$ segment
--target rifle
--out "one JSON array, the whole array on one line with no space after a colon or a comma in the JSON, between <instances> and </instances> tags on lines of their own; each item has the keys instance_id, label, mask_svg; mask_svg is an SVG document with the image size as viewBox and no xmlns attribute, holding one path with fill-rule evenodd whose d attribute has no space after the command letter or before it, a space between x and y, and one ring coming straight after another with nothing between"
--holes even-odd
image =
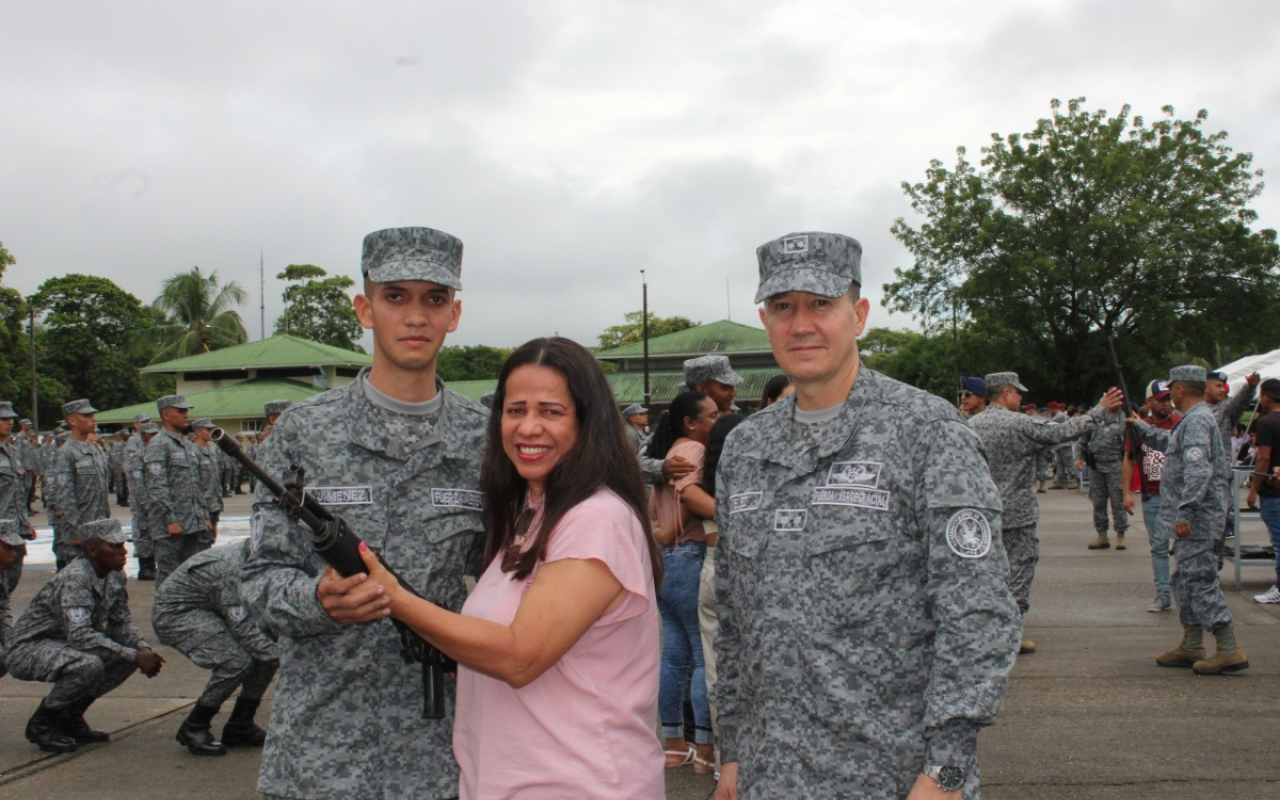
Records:
<instances>
[{"instance_id":1,"label":"rifle","mask_svg":"<svg viewBox=\"0 0 1280 800\"><path fill-rule=\"evenodd\" d=\"M1150 500L1150 495L1145 477L1142 470L1141 455L1141 444L1135 427L1131 425L1125 425L1127 438L1135 467L1138 471L1141 496L1144 503ZM1108 342L1112 364L1116 375L1117 385L1122 392L1126 411L1131 410L1136 412L1138 408L1137 404L1131 401L1131 397L1128 391L1121 367L1117 357L1114 342L1114 335L1108 335Z\"/></svg>"},{"instance_id":2,"label":"rifle","mask_svg":"<svg viewBox=\"0 0 1280 800\"><path fill-rule=\"evenodd\" d=\"M313 551L345 578L366 571L359 549L361 541L345 520L336 516L305 492L305 469L296 463L285 473L282 485L245 454L238 444L220 428L214 428L211 438L221 450L237 461L274 495L276 503L290 519L300 520L310 529ZM401 656L406 664L421 663L424 698L423 719L441 719L445 717L444 674L456 670L456 664L424 640L403 622L392 619L401 640ZM375 554L384 568L395 577L404 589L420 599L425 599L396 574L379 553Z\"/></svg>"}]
</instances>

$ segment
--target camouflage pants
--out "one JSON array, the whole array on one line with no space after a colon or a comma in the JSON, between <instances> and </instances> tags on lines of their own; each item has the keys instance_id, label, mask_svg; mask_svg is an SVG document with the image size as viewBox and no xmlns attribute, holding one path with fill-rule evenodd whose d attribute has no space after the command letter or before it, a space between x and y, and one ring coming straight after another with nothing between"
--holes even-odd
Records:
<instances>
[{"instance_id":1,"label":"camouflage pants","mask_svg":"<svg viewBox=\"0 0 1280 800\"><path fill-rule=\"evenodd\" d=\"M60 640L42 640L16 645L9 654L7 664L13 677L29 681L51 682L56 685L44 701L47 708L60 709L88 697L99 698L122 684L137 668L135 664L114 659L104 659L92 653L81 651Z\"/></svg>"},{"instance_id":2,"label":"camouflage pants","mask_svg":"<svg viewBox=\"0 0 1280 800\"><path fill-rule=\"evenodd\" d=\"M1111 521L1117 534L1124 534L1128 527L1128 516L1124 509L1120 461L1108 462L1098 461L1090 476L1089 497L1093 505L1093 513L1095 530L1102 534L1107 533L1109 526L1107 507L1109 502L1111 509Z\"/></svg>"},{"instance_id":3,"label":"camouflage pants","mask_svg":"<svg viewBox=\"0 0 1280 800\"><path fill-rule=\"evenodd\" d=\"M1072 482L1072 478L1076 477L1074 466L1071 457L1072 453L1070 447L1054 450L1055 477L1055 484L1064 487L1068 485Z\"/></svg>"},{"instance_id":4,"label":"camouflage pants","mask_svg":"<svg viewBox=\"0 0 1280 800\"><path fill-rule=\"evenodd\" d=\"M1021 613L1025 615L1029 609L1029 596L1039 556L1039 546L1036 525L1013 528L1007 528L1002 531L1002 539L1009 564L1010 571L1008 585Z\"/></svg>"},{"instance_id":5,"label":"camouflage pants","mask_svg":"<svg viewBox=\"0 0 1280 800\"><path fill-rule=\"evenodd\" d=\"M55 556L56 566L59 571L83 554L80 548L71 543L77 535L73 526L66 524L53 525L54 538L53 551Z\"/></svg>"},{"instance_id":6,"label":"camouflage pants","mask_svg":"<svg viewBox=\"0 0 1280 800\"><path fill-rule=\"evenodd\" d=\"M134 547L134 555L139 559L151 558L154 553L154 542L151 534L146 516L143 512L139 499L135 497L134 501L130 505L132 516L132 535Z\"/></svg>"},{"instance_id":7,"label":"camouflage pants","mask_svg":"<svg viewBox=\"0 0 1280 800\"><path fill-rule=\"evenodd\" d=\"M195 664L204 669L212 670L212 674L198 701L204 707L219 708L237 688L241 688L241 698L260 701L279 667L279 660L259 660L242 646L220 616L214 612L202 609L192 609L181 613L167 614L161 609L153 618L153 626L160 641L182 652Z\"/></svg>"},{"instance_id":8,"label":"camouflage pants","mask_svg":"<svg viewBox=\"0 0 1280 800\"><path fill-rule=\"evenodd\" d=\"M24 563L27 553L27 549L26 545L21 545L15 548L16 553L14 561L9 568L0 573L0 578L4 583L7 593L11 595L16 588L21 578Z\"/></svg>"},{"instance_id":9,"label":"camouflage pants","mask_svg":"<svg viewBox=\"0 0 1280 800\"><path fill-rule=\"evenodd\" d=\"M202 543L200 534L192 533L185 533L178 536L165 536L161 538L153 538L157 575L155 585L157 591L170 574L189 558L206 549Z\"/></svg>"},{"instance_id":10,"label":"camouflage pants","mask_svg":"<svg viewBox=\"0 0 1280 800\"><path fill-rule=\"evenodd\" d=\"M1201 625L1207 631L1212 632L1232 623L1232 618L1218 580L1218 570L1214 539L1189 539L1175 539L1174 553L1177 563L1172 582L1182 625Z\"/></svg>"}]
</instances>

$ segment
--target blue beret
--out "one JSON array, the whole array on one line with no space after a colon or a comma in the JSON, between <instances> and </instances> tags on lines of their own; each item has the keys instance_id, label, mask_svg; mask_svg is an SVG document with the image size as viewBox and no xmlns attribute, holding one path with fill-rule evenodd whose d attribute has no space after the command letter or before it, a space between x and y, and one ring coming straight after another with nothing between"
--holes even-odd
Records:
<instances>
[{"instance_id":1,"label":"blue beret","mask_svg":"<svg viewBox=\"0 0 1280 800\"><path fill-rule=\"evenodd\" d=\"M987 384L982 378L974 377L961 377L961 384L962 389L981 397L986 397L988 393Z\"/></svg>"}]
</instances>

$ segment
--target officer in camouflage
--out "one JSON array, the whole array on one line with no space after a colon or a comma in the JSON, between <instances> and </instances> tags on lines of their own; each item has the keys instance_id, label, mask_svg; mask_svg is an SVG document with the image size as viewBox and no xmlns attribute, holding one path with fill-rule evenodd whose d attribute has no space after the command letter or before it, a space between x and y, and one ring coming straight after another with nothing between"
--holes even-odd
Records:
<instances>
[{"instance_id":1,"label":"officer in camouflage","mask_svg":"<svg viewBox=\"0 0 1280 800\"><path fill-rule=\"evenodd\" d=\"M62 409L71 437L58 451L51 471L51 488L57 521L54 549L57 570L63 569L80 555L78 527L83 523L110 517L108 492L109 474L106 454L89 439L96 430L95 410L87 399L82 399L65 404Z\"/></svg>"},{"instance_id":2,"label":"officer in camouflage","mask_svg":"<svg viewBox=\"0 0 1280 800\"><path fill-rule=\"evenodd\" d=\"M1169 667L1191 667L1197 674L1210 675L1241 671L1249 666L1246 654L1236 642L1232 617L1220 587L1215 544L1221 535L1231 502L1231 476L1227 449L1212 411L1205 401L1206 372L1202 367L1187 365L1171 369L1169 385L1173 405L1184 415L1171 431L1158 429L1132 415L1129 419L1149 446L1165 453L1160 489L1161 505L1156 524L1174 539L1174 554L1177 564L1172 583L1185 635L1178 647L1156 657L1157 665ZM1206 630L1216 637L1216 653L1207 659L1202 639Z\"/></svg>"},{"instance_id":3,"label":"officer in camouflage","mask_svg":"<svg viewBox=\"0 0 1280 800\"><path fill-rule=\"evenodd\" d=\"M1222 372L1206 372L1205 403L1213 415L1227 452L1231 452L1232 430L1240 421L1244 413L1254 408L1257 388L1261 379L1260 374L1256 371L1247 375L1240 392L1233 397L1228 398L1228 376Z\"/></svg>"},{"instance_id":4,"label":"officer in camouflage","mask_svg":"<svg viewBox=\"0 0 1280 800\"><path fill-rule=\"evenodd\" d=\"M266 417L266 427L274 426L283 412L293 405L292 401L287 399L279 399L268 402L264 404L264 414Z\"/></svg>"},{"instance_id":5,"label":"officer in camouflage","mask_svg":"<svg viewBox=\"0 0 1280 800\"><path fill-rule=\"evenodd\" d=\"M775 356L797 391L742 422L727 438L717 474L716 596L721 625L715 643L719 673L712 699L719 712L722 770L717 799L794 797L923 798L979 795L978 728L994 722L1006 688L1022 625L1005 580L1007 564L1000 542L1000 497L987 471L980 440L947 402L862 366L855 343L869 314L869 302L860 296L860 244L845 235L802 231L759 247L761 316Z\"/></svg>"},{"instance_id":6,"label":"officer in camouflage","mask_svg":"<svg viewBox=\"0 0 1280 800\"><path fill-rule=\"evenodd\" d=\"M1118 416L1109 416L1096 426L1088 438L1083 440L1085 451L1092 456L1093 462L1091 469L1089 487L1089 498L1092 504L1094 524L1098 537L1087 546L1092 550L1106 549L1112 547L1108 538L1108 504L1110 504L1111 520L1116 532L1116 550L1126 550L1125 536L1128 526L1128 515L1124 508L1124 489L1122 475L1125 435L1125 426L1123 418Z\"/></svg>"},{"instance_id":7,"label":"officer in camouflage","mask_svg":"<svg viewBox=\"0 0 1280 800\"><path fill-rule=\"evenodd\" d=\"M79 523L77 530L84 553L42 587L14 626L7 664L11 674L17 679L55 683L27 724L26 738L47 752L71 752L81 744L108 741L108 734L89 728L83 717L87 707L139 670L153 678L165 660L152 651L131 619L124 573L127 537L117 520L103 519Z\"/></svg>"},{"instance_id":8,"label":"officer in camouflage","mask_svg":"<svg viewBox=\"0 0 1280 800\"><path fill-rule=\"evenodd\" d=\"M38 473L38 457L33 439L35 434L31 420L23 418L19 422L19 430L16 435L18 454L22 464L27 491L25 505L29 516L35 513L31 505L34 501L36 480Z\"/></svg>"},{"instance_id":9,"label":"officer in camouflage","mask_svg":"<svg viewBox=\"0 0 1280 800\"><path fill-rule=\"evenodd\" d=\"M25 468L28 463L23 461L18 443L6 439L16 416L9 401L2 401L0 405L0 519L13 520L17 527L18 535L28 540L34 539L36 535L29 522L27 501L28 493L25 477ZM8 593L12 593L19 583L27 550L24 542L20 541L16 546L14 558L9 564L0 569L0 583Z\"/></svg>"},{"instance_id":10,"label":"officer in camouflage","mask_svg":"<svg viewBox=\"0 0 1280 800\"><path fill-rule=\"evenodd\" d=\"M157 572L157 591L168 575L187 559L204 549L205 538L212 530L200 476L200 454L198 448L185 436L190 406L182 395L171 395L156 400L163 427L162 431L147 444L144 459L147 474L145 480L148 526L152 536Z\"/></svg>"},{"instance_id":11,"label":"officer in camouflage","mask_svg":"<svg viewBox=\"0 0 1280 800\"><path fill-rule=\"evenodd\" d=\"M154 539L149 525L146 511L145 464L145 448L159 431L159 426L151 422L147 414L137 414L135 418L136 435L126 445L124 460L126 479L129 483L130 508L132 520L132 537L134 545L134 553L138 563L137 579L145 581L156 580L156 569L154 555Z\"/></svg>"},{"instance_id":12,"label":"officer in camouflage","mask_svg":"<svg viewBox=\"0 0 1280 800\"><path fill-rule=\"evenodd\" d=\"M475 574L482 554L484 529L479 475L489 411L445 387L435 374L438 351L458 323L462 241L430 228L399 228L373 232L363 240L364 293L354 299L360 322L374 333L373 363L351 383L292 406L280 419L260 453L264 470L277 475L296 462L307 469L308 493L346 519L356 534L389 562L407 584L431 602L457 612L466 596L463 574ZM402 661L398 636L389 621L349 625L373 607L353 606L345 594L361 577L341 581L312 550L308 536L260 488L251 525L253 546L242 577L242 596L268 632L288 639L277 682L257 790L273 798L450 798L458 794L458 769L452 753L453 681L446 681L446 718L424 720L421 666Z\"/></svg>"},{"instance_id":13,"label":"officer in camouflage","mask_svg":"<svg viewBox=\"0 0 1280 800\"><path fill-rule=\"evenodd\" d=\"M1020 411L1022 396L1027 390L1013 371L986 375L990 402L987 410L975 416L970 423L985 445L991 476L999 490L1003 509L1003 542L1009 565L1009 586L1023 616L1029 609L1029 595L1039 555L1039 546L1036 528L1039 518L1039 508L1035 490L1037 459L1044 449L1088 433L1120 407L1122 397L1120 391L1109 391L1088 414L1061 424L1040 424ZM1020 653L1034 653L1035 644L1025 638L1020 645Z\"/></svg>"},{"instance_id":14,"label":"officer in camouflage","mask_svg":"<svg viewBox=\"0 0 1280 800\"><path fill-rule=\"evenodd\" d=\"M128 489L124 474L123 459L124 450L130 438L128 431L122 430L116 434L117 441L107 453L108 465L112 490L117 495L117 506L128 506Z\"/></svg>"},{"instance_id":15,"label":"officer in camouflage","mask_svg":"<svg viewBox=\"0 0 1280 800\"><path fill-rule=\"evenodd\" d=\"M211 418L198 418L192 425L196 439L195 443L199 456L200 481L204 492L203 497L209 517L211 529L209 533L201 536L201 549L209 549L216 540L219 519L224 507L220 480L219 457L221 451L212 441L211 435L216 426Z\"/></svg>"},{"instance_id":16,"label":"officer in camouflage","mask_svg":"<svg viewBox=\"0 0 1280 800\"><path fill-rule=\"evenodd\" d=\"M0 572L7 570L13 563L17 556L17 549L25 547L24 539L20 534L21 528L17 520L9 519L0 519ZM10 604L11 591L4 581L0 580L0 678L7 673L6 661L12 638L13 620Z\"/></svg>"},{"instance_id":17,"label":"officer in camouflage","mask_svg":"<svg viewBox=\"0 0 1280 800\"><path fill-rule=\"evenodd\" d=\"M202 668L213 672L195 706L180 728L176 739L195 755L224 756L228 747L262 746L267 733L254 722L255 713L279 665L280 646L262 633L240 598L241 571L248 554L249 540L199 553L182 564L156 593L152 616L152 625L161 643L177 649ZM210 722L237 687L241 690L221 737L215 740Z\"/></svg>"}]
</instances>

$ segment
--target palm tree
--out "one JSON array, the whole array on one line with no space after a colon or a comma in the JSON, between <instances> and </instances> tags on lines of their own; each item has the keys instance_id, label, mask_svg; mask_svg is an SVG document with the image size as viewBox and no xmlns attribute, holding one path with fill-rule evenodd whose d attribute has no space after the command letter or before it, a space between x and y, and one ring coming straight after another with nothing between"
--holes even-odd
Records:
<instances>
[{"instance_id":1,"label":"palm tree","mask_svg":"<svg viewBox=\"0 0 1280 800\"><path fill-rule=\"evenodd\" d=\"M189 272L177 274L163 282L161 293L153 305L161 317L155 326L142 332L139 345L152 352L150 364L202 353L247 342L248 336L241 318L234 308L248 299L248 293L233 280L220 287L216 270L205 276L197 266Z\"/></svg>"}]
</instances>

